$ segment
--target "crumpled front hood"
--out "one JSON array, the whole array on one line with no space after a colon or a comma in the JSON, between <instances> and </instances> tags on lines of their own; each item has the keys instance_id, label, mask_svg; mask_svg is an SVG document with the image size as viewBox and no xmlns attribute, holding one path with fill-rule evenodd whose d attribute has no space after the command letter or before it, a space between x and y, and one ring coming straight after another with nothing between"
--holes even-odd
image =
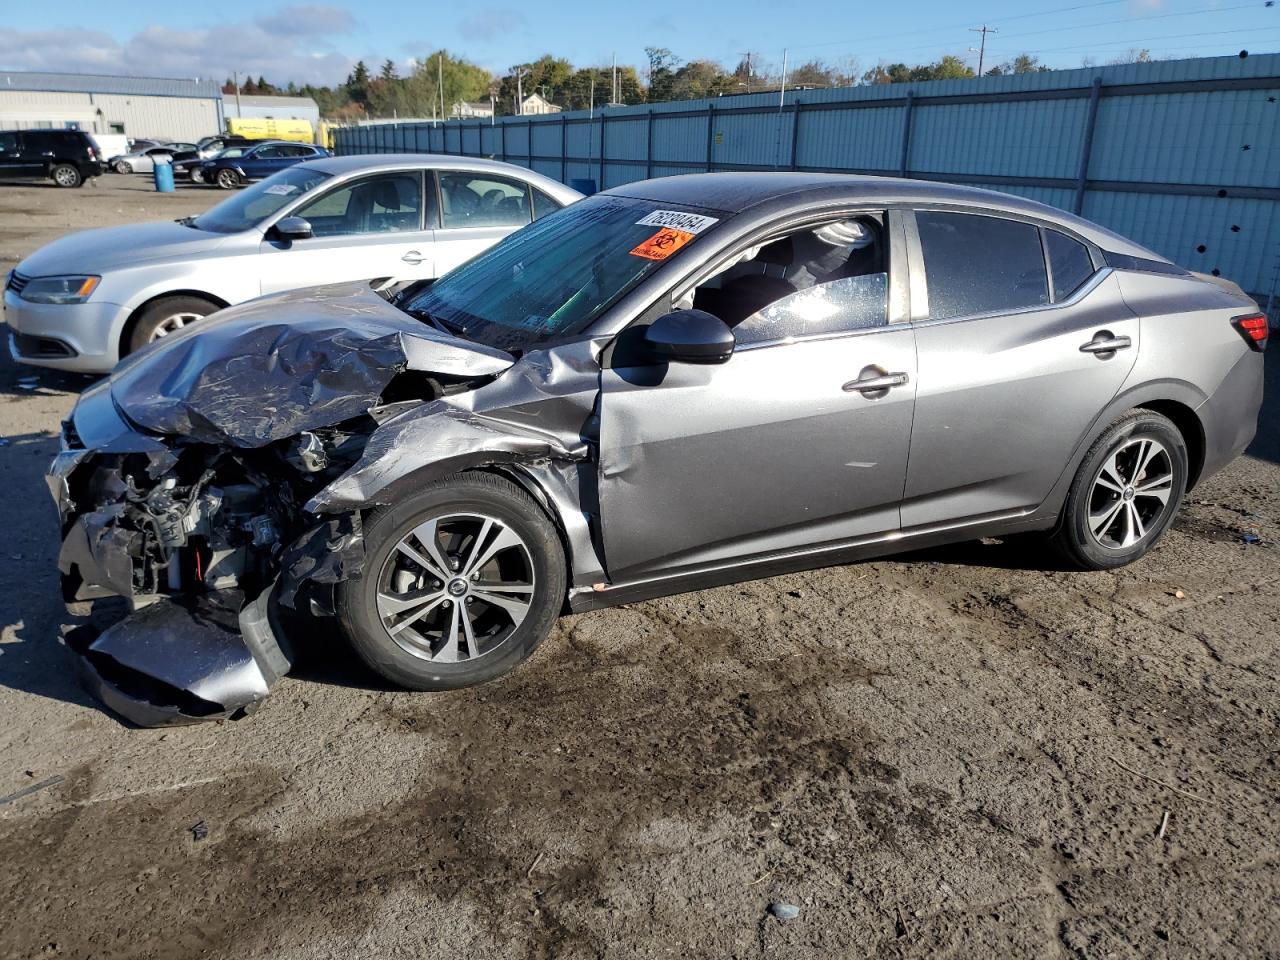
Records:
<instances>
[{"instance_id":1,"label":"crumpled front hood","mask_svg":"<svg viewBox=\"0 0 1280 960\"><path fill-rule=\"evenodd\" d=\"M97 274L132 264L162 259L188 257L209 252L225 243L230 235L214 233L184 226L174 221L155 222L86 230L67 235L44 246L17 265L17 271L26 276L51 276L71 274Z\"/></svg>"},{"instance_id":2,"label":"crumpled front hood","mask_svg":"<svg viewBox=\"0 0 1280 960\"><path fill-rule=\"evenodd\" d=\"M137 426L156 433L240 447L257 447L361 415L375 405L395 374L408 370L453 377L484 377L499 374L514 363L514 357L502 351L449 336L400 312L362 282L307 289L266 297L233 307L158 341L126 359L111 377L111 394L117 408Z\"/></svg>"}]
</instances>

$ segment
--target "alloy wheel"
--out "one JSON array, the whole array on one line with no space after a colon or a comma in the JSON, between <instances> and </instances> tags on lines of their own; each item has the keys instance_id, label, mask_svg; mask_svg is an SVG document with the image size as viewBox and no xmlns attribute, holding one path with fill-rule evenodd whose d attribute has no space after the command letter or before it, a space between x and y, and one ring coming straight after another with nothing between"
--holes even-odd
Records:
<instances>
[{"instance_id":1,"label":"alloy wheel","mask_svg":"<svg viewBox=\"0 0 1280 960\"><path fill-rule=\"evenodd\" d=\"M164 318L156 326L149 338L149 342L155 341L181 329L188 324L202 319L202 315L191 312L179 312Z\"/></svg>"},{"instance_id":2,"label":"alloy wheel","mask_svg":"<svg viewBox=\"0 0 1280 960\"><path fill-rule=\"evenodd\" d=\"M422 659L442 663L470 662L493 653L509 639L531 611L535 585L533 561L528 545L506 522L481 513L442 515L419 524L399 541L382 565L377 584L377 609L383 626L390 638L405 651Z\"/></svg>"},{"instance_id":3,"label":"alloy wheel","mask_svg":"<svg viewBox=\"0 0 1280 960\"><path fill-rule=\"evenodd\" d=\"M239 176L233 171L227 170L218 171L217 178L218 185L226 189L234 188L239 183Z\"/></svg>"},{"instance_id":4,"label":"alloy wheel","mask_svg":"<svg viewBox=\"0 0 1280 960\"><path fill-rule=\"evenodd\" d=\"M76 182L77 176L74 170L69 167L62 167L55 171L54 178L56 183L60 186L73 186Z\"/></svg>"},{"instance_id":5,"label":"alloy wheel","mask_svg":"<svg viewBox=\"0 0 1280 960\"><path fill-rule=\"evenodd\" d=\"M1173 492L1174 480L1173 462L1169 452L1162 443L1148 437L1131 439L1111 452L1095 476L1089 497L1087 524L1093 539L1103 548L1111 550L1128 550L1139 544L1153 531L1161 528L1160 520L1167 509Z\"/></svg>"}]
</instances>

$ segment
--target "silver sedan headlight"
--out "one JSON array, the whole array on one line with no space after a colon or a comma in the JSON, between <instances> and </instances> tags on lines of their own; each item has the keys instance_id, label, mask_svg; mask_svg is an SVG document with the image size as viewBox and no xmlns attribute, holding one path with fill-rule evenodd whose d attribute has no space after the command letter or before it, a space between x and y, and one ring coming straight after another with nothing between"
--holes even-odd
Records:
<instances>
[{"instance_id":1,"label":"silver sedan headlight","mask_svg":"<svg viewBox=\"0 0 1280 960\"><path fill-rule=\"evenodd\" d=\"M100 277L88 275L31 278L19 295L23 299L34 303L67 304L83 303L89 298L100 282Z\"/></svg>"}]
</instances>

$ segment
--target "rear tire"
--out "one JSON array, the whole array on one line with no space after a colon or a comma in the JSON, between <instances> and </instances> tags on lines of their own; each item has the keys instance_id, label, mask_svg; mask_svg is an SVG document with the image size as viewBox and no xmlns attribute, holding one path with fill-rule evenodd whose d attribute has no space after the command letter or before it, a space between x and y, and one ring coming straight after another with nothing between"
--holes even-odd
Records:
<instances>
[{"instance_id":1,"label":"rear tire","mask_svg":"<svg viewBox=\"0 0 1280 960\"><path fill-rule=\"evenodd\" d=\"M194 184L204 184L204 179L202 170L197 166L191 168L189 172L190 181Z\"/></svg>"},{"instance_id":2,"label":"rear tire","mask_svg":"<svg viewBox=\"0 0 1280 960\"><path fill-rule=\"evenodd\" d=\"M124 161L117 161L114 167L116 173L124 175L130 174L133 172L131 164Z\"/></svg>"},{"instance_id":3,"label":"rear tire","mask_svg":"<svg viewBox=\"0 0 1280 960\"><path fill-rule=\"evenodd\" d=\"M83 178L80 172L73 164L57 164L50 170L50 177L59 188L69 188L80 187L83 183Z\"/></svg>"},{"instance_id":4,"label":"rear tire","mask_svg":"<svg viewBox=\"0 0 1280 960\"><path fill-rule=\"evenodd\" d=\"M216 183L222 189L229 190L238 188L242 183L240 176L233 170L224 168L218 171L216 175Z\"/></svg>"},{"instance_id":5,"label":"rear tire","mask_svg":"<svg viewBox=\"0 0 1280 960\"><path fill-rule=\"evenodd\" d=\"M1092 445L1083 460L1072 483L1057 530L1051 536L1051 544L1071 565L1088 570L1113 569L1136 561L1155 545L1173 520L1184 496L1188 473L1188 457L1185 442L1177 427L1167 418L1153 411L1136 409L1115 420Z\"/></svg>"},{"instance_id":6,"label":"rear tire","mask_svg":"<svg viewBox=\"0 0 1280 960\"><path fill-rule=\"evenodd\" d=\"M529 657L550 631L561 610L567 589L565 556L556 529L531 497L507 480L485 473L466 473L428 485L396 505L374 509L364 521L365 563L361 577L338 584L335 610L353 648L371 669L399 686L424 691L454 689L481 683L505 674ZM451 567L440 575L441 564Z\"/></svg>"},{"instance_id":7,"label":"rear tire","mask_svg":"<svg viewBox=\"0 0 1280 960\"><path fill-rule=\"evenodd\" d=\"M201 298L189 296L162 297L145 308L130 331L126 345L127 353L131 353L220 309L216 304Z\"/></svg>"}]
</instances>

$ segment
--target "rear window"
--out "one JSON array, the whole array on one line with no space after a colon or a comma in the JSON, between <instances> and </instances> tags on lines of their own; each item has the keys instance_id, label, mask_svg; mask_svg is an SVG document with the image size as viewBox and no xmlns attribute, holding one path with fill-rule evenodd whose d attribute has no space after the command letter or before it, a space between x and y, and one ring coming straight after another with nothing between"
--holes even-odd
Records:
<instances>
[{"instance_id":1,"label":"rear window","mask_svg":"<svg viewBox=\"0 0 1280 960\"><path fill-rule=\"evenodd\" d=\"M940 319L1019 310L1049 303L1048 281L1038 228L1029 224L989 216L933 211L918 211L916 217L927 277L930 318Z\"/></svg>"}]
</instances>

